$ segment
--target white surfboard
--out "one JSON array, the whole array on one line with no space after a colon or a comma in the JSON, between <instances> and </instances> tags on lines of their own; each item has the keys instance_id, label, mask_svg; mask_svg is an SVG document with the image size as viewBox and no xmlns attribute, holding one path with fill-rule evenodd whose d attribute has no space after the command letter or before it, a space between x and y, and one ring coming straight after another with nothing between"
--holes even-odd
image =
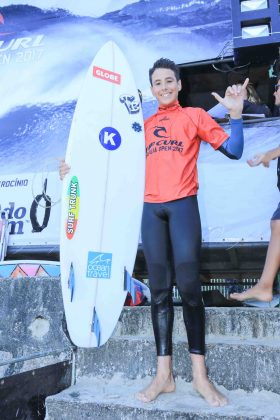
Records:
<instances>
[{"instance_id":1,"label":"white surfboard","mask_svg":"<svg viewBox=\"0 0 280 420\"><path fill-rule=\"evenodd\" d=\"M88 70L76 107L72 123L65 161L71 166L71 171L63 180L61 239L61 275L63 299L68 329L72 341L79 347L95 347L104 344L112 334L121 312L127 293L131 286L130 278L134 265L138 245L144 193L145 149L143 120L140 99L130 68L121 50L112 42L108 42L98 52Z\"/></svg>"}]
</instances>

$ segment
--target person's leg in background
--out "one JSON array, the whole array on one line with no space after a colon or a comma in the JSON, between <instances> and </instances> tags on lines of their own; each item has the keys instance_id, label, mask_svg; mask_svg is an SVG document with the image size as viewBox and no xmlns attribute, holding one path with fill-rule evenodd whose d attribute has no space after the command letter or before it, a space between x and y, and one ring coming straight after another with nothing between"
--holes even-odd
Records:
<instances>
[{"instance_id":1,"label":"person's leg in background","mask_svg":"<svg viewBox=\"0 0 280 420\"><path fill-rule=\"evenodd\" d=\"M239 293L234 293L230 294L230 298L240 301L244 301L250 299L254 299L268 302L272 300L273 294L273 284L278 271L280 266L280 208L278 207L271 220L271 235L266 257L265 263L261 277L259 281L256 285L249 289L243 292Z\"/></svg>"}]
</instances>

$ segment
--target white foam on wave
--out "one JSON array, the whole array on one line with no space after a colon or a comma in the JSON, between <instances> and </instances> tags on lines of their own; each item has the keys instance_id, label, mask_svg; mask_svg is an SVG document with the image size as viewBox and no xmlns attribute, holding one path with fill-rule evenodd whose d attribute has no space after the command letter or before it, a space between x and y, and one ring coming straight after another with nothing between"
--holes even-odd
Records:
<instances>
[{"instance_id":1,"label":"white foam on wave","mask_svg":"<svg viewBox=\"0 0 280 420\"><path fill-rule=\"evenodd\" d=\"M58 9L56 8L64 9L76 15L82 16L86 16L97 17L109 12L115 11L120 9L129 4L137 2L139 0L105 0L99 1L85 0L81 1L73 0L48 0L44 1L40 0L25 0L24 4L31 6L37 7L43 9L52 9L50 8ZM22 0L1 0L1 7L15 5L23 4Z\"/></svg>"}]
</instances>

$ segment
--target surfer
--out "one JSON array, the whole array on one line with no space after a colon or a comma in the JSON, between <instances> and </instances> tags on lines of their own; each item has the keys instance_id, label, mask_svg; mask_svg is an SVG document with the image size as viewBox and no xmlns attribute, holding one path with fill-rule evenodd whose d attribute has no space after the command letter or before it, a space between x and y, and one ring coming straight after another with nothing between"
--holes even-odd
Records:
<instances>
[{"instance_id":1,"label":"surfer","mask_svg":"<svg viewBox=\"0 0 280 420\"><path fill-rule=\"evenodd\" d=\"M142 222L142 236L143 248L148 268L150 286L152 299L151 303L152 317L157 353L157 373L151 384L136 395L142 402L149 402L155 399L159 394L176 390L172 370L172 330L173 322L172 281L170 277L169 250L171 245L177 286L182 299L183 315L188 337L189 349L192 364L193 386L211 406L223 406L227 404L227 398L218 391L208 379L205 362L205 315L199 277L199 264L201 244L201 228L197 197L198 181L196 164L201 140L210 143L214 149L219 150L231 159L239 159L243 151L243 132L241 115L243 106L243 98L249 79L241 86L234 85L227 87L224 99L216 93L212 93L215 98L228 109L231 117L231 137L201 108L181 108L178 101L178 94L181 89L181 83L178 67L170 59L161 59L155 62L149 73L152 92L158 102L159 107L157 112L145 121L146 147L147 152L145 198ZM148 153L151 146L154 153Z\"/></svg>"},{"instance_id":2,"label":"surfer","mask_svg":"<svg viewBox=\"0 0 280 420\"><path fill-rule=\"evenodd\" d=\"M173 61L166 59L159 59L150 70L151 91L158 101L158 112L145 121L146 147L146 176L145 199L142 223L142 238L144 252L148 268L151 293L152 320L157 350L157 373L151 384L136 395L142 402L149 402L157 398L158 394L175 391L175 384L172 372L172 332L173 322L172 279L170 278L169 249L172 250L177 286L182 299L183 314L187 332L192 368L194 389L200 393L211 406L223 406L227 404L227 398L220 393L208 379L205 362L205 316L199 277L199 265L201 242L201 226L196 194L198 187L197 168L196 164L201 140L207 142L231 159L239 159L243 151L243 132L241 115L243 106L243 94L249 81L247 78L242 86L233 85L227 88L224 99L214 92L214 97L228 109L231 117L231 137L201 108L181 108L178 101L178 94L181 89L179 70ZM59 167L61 180L69 170L69 166L62 160Z\"/></svg>"},{"instance_id":3,"label":"surfer","mask_svg":"<svg viewBox=\"0 0 280 420\"><path fill-rule=\"evenodd\" d=\"M249 299L254 299L268 302L272 300L273 296L273 284L279 268L280 266L280 202L272 216L270 225L271 229L271 235L265 261L264 267L259 282L251 288L243 292L230 294L230 298L240 301L245 301ZM277 186L280 191L280 146L262 153L257 154L251 159L247 161L250 167L255 167L261 164L265 167L269 167L271 160L278 158L277 172L278 178ZM280 79L275 86L275 90L274 95L275 99L274 116L280 116L279 110L280 102Z\"/></svg>"}]
</instances>

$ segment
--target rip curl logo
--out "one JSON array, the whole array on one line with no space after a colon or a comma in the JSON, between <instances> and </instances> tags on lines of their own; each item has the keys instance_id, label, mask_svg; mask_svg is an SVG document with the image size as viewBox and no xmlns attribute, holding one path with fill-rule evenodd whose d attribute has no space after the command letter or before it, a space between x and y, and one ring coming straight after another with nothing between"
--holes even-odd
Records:
<instances>
[{"instance_id":1,"label":"rip curl logo","mask_svg":"<svg viewBox=\"0 0 280 420\"><path fill-rule=\"evenodd\" d=\"M106 149L111 151L115 150L119 148L121 144L121 137L118 131L115 129L111 127L105 127L100 131L99 136L99 140L102 146Z\"/></svg>"},{"instance_id":2,"label":"rip curl logo","mask_svg":"<svg viewBox=\"0 0 280 420\"><path fill-rule=\"evenodd\" d=\"M128 113L132 115L140 112L140 103L139 99L136 99L136 97L132 95L131 95L124 94L119 97L120 103L124 104L125 108L127 109Z\"/></svg>"},{"instance_id":3,"label":"rip curl logo","mask_svg":"<svg viewBox=\"0 0 280 420\"><path fill-rule=\"evenodd\" d=\"M87 272L86 277L89 278L97 278L110 279L111 277L112 255L112 253L106 253L94 252L90 251L89 253L88 251Z\"/></svg>"},{"instance_id":4,"label":"rip curl logo","mask_svg":"<svg viewBox=\"0 0 280 420\"><path fill-rule=\"evenodd\" d=\"M166 128L162 126L163 127L159 126L156 126L154 130L154 135L159 138L168 138L168 136L164 135L165 134L167 133L167 132ZM164 134L161 134L163 132Z\"/></svg>"}]
</instances>

